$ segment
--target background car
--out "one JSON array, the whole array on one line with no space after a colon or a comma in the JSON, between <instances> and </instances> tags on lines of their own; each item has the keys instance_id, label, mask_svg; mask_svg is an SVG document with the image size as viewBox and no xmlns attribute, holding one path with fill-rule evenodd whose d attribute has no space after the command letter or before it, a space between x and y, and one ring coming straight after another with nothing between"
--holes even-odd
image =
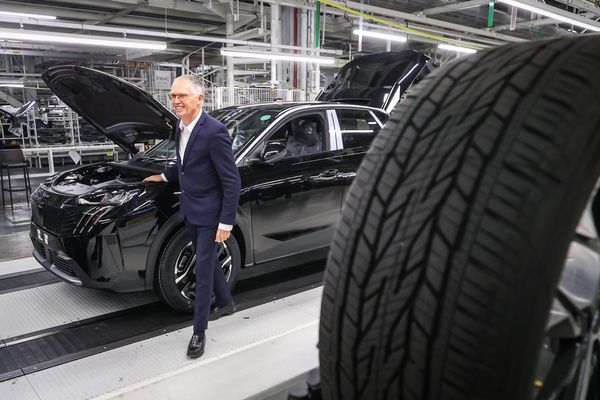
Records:
<instances>
[{"instance_id":1,"label":"background car","mask_svg":"<svg viewBox=\"0 0 600 400\"><path fill-rule=\"evenodd\" d=\"M80 167L49 178L33 193L31 235L35 258L52 273L73 284L122 292L156 289L163 300L175 309L189 311L193 308L195 255L178 209L178 187L175 183L143 184L143 177L161 172L174 161L176 117L144 91L111 75L79 66L57 66L45 72L42 77L56 95L91 124L130 153L135 153L134 143L148 139L163 140L144 154L136 154L130 161L106 162ZM242 180L241 195L232 236L219 248L219 257L230 285L242 277L325 258L346 191L353 180L363 155L389 115L378 106L391 109L428 61L427 56L411 51L363 56L346 65L318 98L366 104L362 105L326 102L269 104L231 107L211 112L230 130L235 158Z\"/></svg>"}]
</instances>

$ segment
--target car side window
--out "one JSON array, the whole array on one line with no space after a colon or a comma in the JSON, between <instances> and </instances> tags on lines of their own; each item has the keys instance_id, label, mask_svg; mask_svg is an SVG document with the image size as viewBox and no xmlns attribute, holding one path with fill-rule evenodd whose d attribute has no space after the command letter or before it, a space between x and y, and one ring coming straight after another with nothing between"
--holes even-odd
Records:
<instances>
[{"instance_id":1,"label":"car side window","mask_svg":"<svg viewBox=\"0 0 600 400\"><path fill-rule=\"evenodd\" d=\"M344 148L352 148L368 146L374 138L381 128L369 110L361 110L345 109L336 111L341 131L342 139Z\"/></svg>"},{"instance_id":2,"label":"car side window","mask_svg":"<svg viewBox=\"0 0 600 400\"><path fill-rule=\"evenodd\" d=\"M323 138L324 130L324 126L322 118L318 116L305 115L291 120L276 131L269 137L268 141L278 141L286 144L286 158L307 155L322 152L324 148L324 142Z\"/></svg>"}]
</instances>

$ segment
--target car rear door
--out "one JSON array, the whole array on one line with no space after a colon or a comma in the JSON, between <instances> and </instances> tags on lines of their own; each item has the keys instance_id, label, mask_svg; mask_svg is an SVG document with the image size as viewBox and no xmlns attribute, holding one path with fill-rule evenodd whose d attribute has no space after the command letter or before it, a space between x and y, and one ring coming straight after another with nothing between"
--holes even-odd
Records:
<instances>
[{"instance_id":1,"label":"car rear door","mask_svg":"<svg viewBox=\"0 0 600 400\"><path fill-rule=\"evenodd\" d=\"M336 143L330 140L333 128L325 110L295 112L273 127L272 131L244 161L245 189L243 193L244 202L250 202L255 262L259 263L327 248L332 238L334 226L339 217L341 208L342 190L339 179L339 166L341 162L341 155ZM293 131L303 121L309 121L320 133L322 146L290 143ZM286 142L286 156L282 159L270 164L249 161L258 156L264 145L271 141Z\"/></svg>"}]
</instances>

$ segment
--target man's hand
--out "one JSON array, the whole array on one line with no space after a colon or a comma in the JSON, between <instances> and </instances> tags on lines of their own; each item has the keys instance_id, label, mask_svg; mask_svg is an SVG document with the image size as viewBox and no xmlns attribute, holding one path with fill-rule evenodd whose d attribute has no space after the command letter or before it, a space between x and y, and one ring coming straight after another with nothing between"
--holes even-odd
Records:
<instances>
[{"instance_id":1,"label":"man's hand","mask_svg":"<svg viewBox=\"0 0 600 400\"><path fill-rule=\"evenodd\" d=\"M220 243L224 242L226 240L230 237L231 232L229 231L224 230L220 229L217 229L216 235L215 242Z\"/></svg>"},{"instance_id":2,"label":"man's hand","mask_svg":"<svg viewBox=\"0 0 600 400\"><path fill-rule=\"evenodd\" d=\"M146 183L151 182L163 182L162 176L159 174L157 175L152 175L147 177L142 181Z\"/></svg>"}]
</instances>

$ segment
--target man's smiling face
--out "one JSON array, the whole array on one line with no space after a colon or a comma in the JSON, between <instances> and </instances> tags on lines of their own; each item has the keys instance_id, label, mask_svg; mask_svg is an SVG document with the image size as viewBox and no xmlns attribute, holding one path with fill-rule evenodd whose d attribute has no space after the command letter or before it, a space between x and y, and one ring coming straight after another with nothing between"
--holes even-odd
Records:
<instances>
[{"instance_id":1,"label":"man's smiling face","mask_svg":"<svg viewBox=\"0 0 600 400\"><path fill-rule=\"evenodd\" d=\"M204 101L204 95L194 95L192 82L186 79L179 79L174 81L171 90L171 102L176 114L185 124L189 124L195 117L201 109Z\"/></svg>"}]
</instances>

